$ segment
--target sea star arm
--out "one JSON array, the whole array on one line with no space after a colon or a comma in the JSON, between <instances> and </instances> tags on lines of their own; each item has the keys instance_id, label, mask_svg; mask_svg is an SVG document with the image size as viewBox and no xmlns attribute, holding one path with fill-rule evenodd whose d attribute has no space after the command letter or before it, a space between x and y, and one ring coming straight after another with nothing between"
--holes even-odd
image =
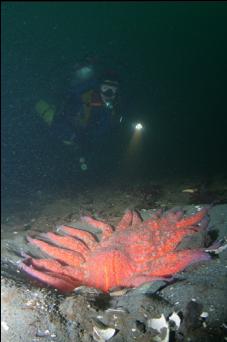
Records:
<instances>
[{"instance_id":1,"label":"sea star arm","mask_svg":"<svg viewBox=\"0 0 227 342\"><path fill-rule=\"evenodd\" d=\"M207 213L209 209L210 208L204 208L198 212L197 213L187 217L180 220L176 223L176 228L182 228L187 226L191 226L196 224L200 222L205 216Z\"/></svg>"},{"instance_id":2,"label":"sea star arm","mask_svg":"<svg viewBox=\"0 0 227 342\"><path fill-rule=\"evenodd\" d=\"M132 222L133 214L131 210L127 210L124 214L120 221L119 222L116 227L116 231L122 231L126 229L130 226Z\"/></svg>"},{"instance_id":3,"label":"sea star arm","mask_svg":"<svg viewBox=\"0 0 227 342\"><path fill-rule=\"evenodd\" d=\"M179 251L171 252L157 259L153 260L147 264L148 268L147 275L154 277L165 277L176 274L177 272L181 271L191 264L200 261L204 261L212 259L209 254L201 250L181 250Z\"/></svg>"},{"instance_id":4,"label":"sea star arm","mask_svg":"<svg viewBox=\"0 0 227 342\"><path fill-rule=\"evenodd\" d=\"M20 268L23 271L34 279L40 282L49 286L49 285L59 290L64 293L73 291L73 289L79 285L79 284L68 277L61 274L56 274L51 272L47 273L42 272L30 267L23 263L21 263Z\"/></svg>"},{"instance_id":5,"label":"sea star arm","mask_svg":"<svg viewBox=\"0 0 227 342\"><path fill-rule=\"evenodd\" d=\"M63 225L59 227L59 229L60 231L65 233L73 237L75 237L79 239L87 245L90 249L94 249L97 245L97 241L94 235L90 232L80 229L72 227L66 226L67 225Z\"/></svg>"},{"instance_id":6,"label":"sea star arm","mask_svg":"<svg viewBox=\"0 0 227 342\"><path fill-rule=\"evenodd\" d=\"M48 233L41 234L41 237L47 238L49 241L57 245L58 246L72 250L80 253L86 258L87 255L89 251L89 249L87 245L85 243L78 239L70 236L61 236L56 234L52 232L48 232Z\"/></svg>"},{"instance_id":7,"label":"sea star arm","mask_svg":"<svg viewBox=\"0 0 227 342\"><path fill-rule=\"evenodd\" d=\"M111 225L108 224L100 220L97 220L89 216L85 216L81 218L87 223L93 227L101 230L102 232L102 238L108 238L114 231Z\"/></svg>"},{"instance_id":8,"label":"sea star arm","mask_svg":"<svg viewBox=\"0 0 227 342\"><path fill-rule=\"evenodd\" d=\"M169 211L165 212L165 214L161 217L159 222L161 227L169 225L174 225L175 227L176 222L177 222L183 218L184 214L183 210L170 209Z\"/></svg>"},{"instance_id":9,"label":"sea star arm","mask_svg":"<svg viewBox=\"0 0 227 342\"><path fill-rule=\"evenodd\" d=\"M139 225L142 223L142 219L140 215L135 211L127 210L120 221L119 222L116 227L116 231L121 231L125 230L131 226Z\"/></svg>"},{"instance_id":10,"label":"sea star arm","mask_svg":"<svg viewBox=\"0 0 227 342\"><path fill-rule=\"evenodd\" d=\"M162 243L162 248L156 248L156 250L155 257L159 257L174 250L180 243L184 238L184 237L192 235L198 232L203 232L207 229L209 221L210 220L206 217L205 217L201 220L200 225L188 226L185 228L177 229L176 231L175 229L173 233L170 232L171 228L163 230L157 231L155 232L153 243L154 244L153 249L157 245L160 240L162 240L163 244Z\"/></svg>"},{"instance_id":11,"label":"sea star arm","mask_svg":"<svg viewBox=\"0 0 227 342\"><path fill-rule=\"evenodd\" d=\"M171 210L169 211L164 215L160 217L160 211L159 213L155 213L152 217L143 222L143 226L148 227L153 231L164 228L168 226L172 226L176 229L180 228L184 228L198 224L206 215L209 209L210 208L204 208L198 212L197 213L187 217L183 218L183 211L181 210Z\"/></svg>"},{"instance_id":12,"label":"sea star arm","mask_svg":"<svg viewBox=\"0 0 227 342\"><path fill-rule=\"evenodd\" d=\"M23 261L24 264L30 267L30 273L31 275L33 269L36 269L45 273L46 272L51 272L56 274L70 277L72 280L77 281L82 280L84 275L83 271L81 268L77 268L70 266L65 266L56 260L50 259L37 259L31 258L29 257Z\"/></svg>"},{"instance_id":13,"label":"sea star arm","mask_svg":"<svg viewBox=\"0 0 227 342\"><path fill-rule=\"evenodd\" d=\"M142 219L140 215L135 211L133 211L132 220L132 226L139 225L142 223Z\"/></svg>"},{"instance_id":14,"label":"sea star arm","mask_svg":"<svg viewBox=\"0 0 227 342\"><path fill-rule=\"evenodd\" d=\"M79 265L85 261L84 257L79 253L74 251L69 250L53 246L43 241L29 237L28 236L28 241L32 244L38 247L44 252L55 259L56 259L67 264L71 266L75 266Z\"/></svg>"}]
</instances>

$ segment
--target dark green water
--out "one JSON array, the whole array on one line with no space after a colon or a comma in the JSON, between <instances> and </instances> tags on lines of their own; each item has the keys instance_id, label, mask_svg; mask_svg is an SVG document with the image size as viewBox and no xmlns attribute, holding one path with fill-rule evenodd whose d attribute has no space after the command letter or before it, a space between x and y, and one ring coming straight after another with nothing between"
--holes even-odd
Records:
<instances>
[{"instance_id":1,"label":"dark green water","mask_svg":"<svg viewBox=\"0 0 227 342\"><path fill-rule=\"evenodd\" d=\"M40 122L34 111L35 102L43 98L59 107L64 100L65 85L69 79L72 66L86 55L95 56L104 64L118 71L121 81L121 97L125 105L126 128L122 132L126 156L131 132L128 128L136 120L142 120L145 126L140 154L133 163L138 178L150 179L156 175L190 176L213 177L217 174L227 174L227 147L226 138L227 118L226 95L227 73L226 67L227 53L227 2L191 2L5 2L1 2L2 74L2 175L3 193L13 195L23 191L32 191L53 182L57 187L68 182L81 182L85 174L74 177L76 158L72 152L66 153L57 146L54 139ZM121 163L122 175L127 173L124 162Z\"/></svg>"}]
</instances>

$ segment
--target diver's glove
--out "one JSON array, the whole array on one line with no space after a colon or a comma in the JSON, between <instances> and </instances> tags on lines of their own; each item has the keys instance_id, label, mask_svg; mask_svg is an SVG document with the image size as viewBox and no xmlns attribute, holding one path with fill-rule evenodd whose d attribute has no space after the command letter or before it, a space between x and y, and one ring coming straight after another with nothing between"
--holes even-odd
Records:
<instances>
[{"instance_id":1,"label":"diver's glove","mask_svg":"<svg viewBox=\"0 0 227 342\"><path fill-rule=\"evenodd\" d=\"M78 146L77 137L75 133L73 134L68 138L70 139L66 139L62 141L65 146L73 146L74 148Z\"/></svg>"}]
</instances>

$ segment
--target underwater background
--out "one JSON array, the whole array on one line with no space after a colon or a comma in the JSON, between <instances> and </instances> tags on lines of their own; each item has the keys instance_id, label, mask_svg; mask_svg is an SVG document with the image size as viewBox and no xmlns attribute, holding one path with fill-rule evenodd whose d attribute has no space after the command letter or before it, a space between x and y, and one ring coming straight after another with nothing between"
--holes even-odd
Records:
<instances>
[{"instance_id":1,"label":"underwater background","mask_svg":"<svg viewBox=\"0 0 227 342\"><path fill-rule=\"evenodd\" d=\"M1 102L2 122L2 188L3 204L17 197L25 198L34 191L78 185L89 180L90 186L105 174L105 170L101 169L96 173L92 171L92 164L88 173L78 170L78 156L68 150L67 154L56 142L57 138L42 123L35 110L35 105L41 98L59 108L63 102L67 84L70 80L73 67L78 60L83 60L84 56L96 56L100 63L116 70L120 76L121 84L120 94L126 109L122 114L126 123L122 132L124 143L122 150L123 159L119 161L117 177L123 182L133 182L141 180L151 180L156 177L197 177L202 179L226 176L227 166L226 113L227 49L226 39L227 31L227 2L72 2L12 2L1 2L2 54ZM128 149L133 134L130 127L136 121L143 122L145 128L139 145L129 156ZM114 179L115 175L114 167L109 179ZM106 154L111 157L111 146Z\"/></svg>"},{"instance_id":2,"label":"underwater background","mask_svg":"<svg viewBox=\"0 0 227 342\"><path fill-rule=\"evenodd\" d=\"M211 1L98 2L36 1L25 2L3 1L1 5L1 209L1 328L2 340L6 342L57 341L141 341L204 342L227 341L226 277L227 269L227 116L226 95L227 73L227 2ZM77 147L63 144L64 123L55 130L47 123L53 113L61 115L78 67L85 64L92 60L97 71L110 69L118 75L121 124L116 134L112 130L83 154ZM132 288L115 288L117 277L124 286L128 260L134 260L132 279L135 271L143 280L144 262L152 256L154 263L147 261L149 270L163 277ZM198 253L193 260L198 262L190 266L180 252L186 252L191 256L195 248ZM71 253L77 252L77 264L68 270ZM75 238L73 246L67 239L67 225ZM85 236L93 236L95 243L86 247ZM101 293L105 282L111 293ZM70 288L69 294L56 293L57 289L66 290ZM134 129L137 122L144 126L139 132ZM81 279L73 278L71 273L79 271ZM119 260L114 257L116 251L123 251ZM147 234L149 227L155 227L155 234ZM188 269L181 271L181 263L188 264ZM78 244L86 249L78 255ZM60 271L53 266L60 260ZM78 145L85 138L82 134L78 139ZM124 273L116 272L117 263ZM178 244L182 232L186 238ZM85 279L89 272L91 280ZM173 266L171 255L175 255ZM140 257L147 254L149 258Z\"/></svg>"}]
</instances>

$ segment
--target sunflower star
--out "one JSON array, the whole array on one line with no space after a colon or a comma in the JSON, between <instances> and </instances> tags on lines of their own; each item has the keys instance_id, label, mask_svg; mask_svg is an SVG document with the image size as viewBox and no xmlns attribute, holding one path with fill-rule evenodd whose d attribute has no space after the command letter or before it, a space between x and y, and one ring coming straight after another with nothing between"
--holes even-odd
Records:
<instances>
[{"instance_id":1,"label":"sunflower star","mask_svg":"<svg viewBox=\"0 0 227 342\"><path fill-rule=\"evenodd\" d=\"M100 289L105 292L117 287L138 287L144 283L170 277L195 262L210 259L210 255L202 249L193 249L175 250L184 237L205 229L208 225L207 213L209 208L205 208L192 215L185 218L183 210L170 210L163 214L159 211L150 218L144 221L136 211L127 210L115 228L111 225L87 216L82 219L91 226L99 229L102 233L101 239L97 240L97 236L88 231L64 225L59 228L62 235L52 232L44 233L40 239L28 237L28 241L39 248L47 254L48 258L38 259L27 257L20 265L20 269L34 279L44 284L52 286L64 293L69 292L79 286L84 285Z\"/></svg>"}]
</instances>

